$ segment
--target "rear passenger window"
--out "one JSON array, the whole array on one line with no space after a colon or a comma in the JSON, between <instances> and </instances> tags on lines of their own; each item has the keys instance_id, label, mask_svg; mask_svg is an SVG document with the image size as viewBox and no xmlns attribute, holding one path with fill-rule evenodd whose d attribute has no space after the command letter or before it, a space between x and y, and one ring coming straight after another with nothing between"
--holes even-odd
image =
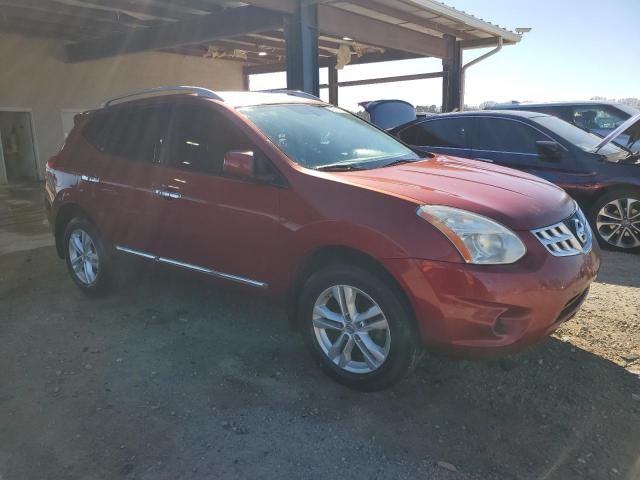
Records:
<instances>
[{"instance_id":1,"label":"rear passenger window","mask_svg":"<svg viewBox=\"0 0 640 480\"><path fill-rule=\"evenodd\" d=\"M254 149L248 137L224 117L208 107L188 106L175 106L171 119L171 133L168 163L175 167L215 174L221 173L225 153L236 150L250 150Z\"/></svg>"},{"instance_id":2,"label":"rear passenger window","mask_svg":"<svg viewBox=\"0 0 640 480\"><path fill-rule=\"evenodd\" d=\"M89 120L83 129L82 133L86 140L97 150L104 151L104 143L105 123L107 119L107 116L99 112L97 113L93 113Z\"/></svg>"},{"instance_id":3,"label":"rear passenger window","mask_svg":"<svg viewBox=\"0 0 640 480\"><path fill-rule=\"evenodd\" d=\"M472 119L472 126L469 130L468 135L470 147L477 150L513 153L537 154L536 140L551 140L540 132L533 128L523 123L513 120L485 117L479 118L477 117Z\"/></svg>"},{"instance_id":4,"label":"rear passenger window","mask_svg":"<svg viewBox=\"0 0 640 480\"><path fill-rule=\"evenodd\" d=\"M154 163L159 161L161 153L166 138L168 119L168 113L165 107L123 107L114 109L107 112L98 112L88 123L83 132L86 139L97 149L107 154L128 159L135 162Z\"/></svg>"},{"instance_id":5,"label":"rear passenger window","mask_svg":"<svg viewBox=\"0 0 640 480\"><path fill-rule=\"evenodd\" d=\"M432 120L423 122L410 127L400 133L400 137L406 144L417 146L448 147L451 148L466 148L466 144L464 122L462 119L444 119L440 120Z\"/></svg>"}]
</instances>

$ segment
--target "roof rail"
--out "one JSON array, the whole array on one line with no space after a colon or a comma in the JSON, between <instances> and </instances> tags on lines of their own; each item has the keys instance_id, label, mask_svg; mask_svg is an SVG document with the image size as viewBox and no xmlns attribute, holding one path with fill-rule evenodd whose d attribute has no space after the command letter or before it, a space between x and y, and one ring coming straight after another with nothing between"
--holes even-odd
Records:
<instances>
[{"instance_id":1,"label":"roof rail","mask_svg":"<svg viewBox=\"0 0 640 480\"><path fill-rule=\"evenodd\" d=\"M223 98L210 89L192 86L164 86L131 93L110 99L104 102L101 106L101 108L107 107L116 102L134 97L140 97L148 95L152 95L158 93L164 93L171 94L171 92L180 93L188 93L186 92L194 93L198 96L218 100L223 100Z\"/></svg>"},{"instance_id":2,"label":"roof rail","mask_svg":"<svg viewBox=\"0 0 640 480\"><path fill-rule=\"evenodd\" d=\"M269 89L265 90L260 90L259 93L279 93L288 95L293 96L315 100L322 100L318 96L302 91L298 90L284 89Z\"/></svg>"}]
</instances>

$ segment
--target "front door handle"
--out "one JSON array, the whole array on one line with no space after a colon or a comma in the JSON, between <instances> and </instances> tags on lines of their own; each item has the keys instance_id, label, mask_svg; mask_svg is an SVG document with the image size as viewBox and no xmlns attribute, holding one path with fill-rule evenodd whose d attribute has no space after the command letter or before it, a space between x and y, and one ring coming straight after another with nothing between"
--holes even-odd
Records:
<instances>
[{"instance_id":1,"label":"front door handle","mask_svg":"<svg viewBox=\"0 0 640 480\"><path fill-rule=\"evenodd\" d=\"M157 188L153 190L154 194L167 199L180 199L182 196L180 192L174 190L163 188Z\"/></svg>"},{"instance_id":2,"label":"front door handle","mask_svg":"<svg viewBox=\"0 0 640 480\"><path fill-rule=\"evenodd\" d=\"M85 175L81 175L81 180L88 183L99 183L100 181L99 177L95 176Z\"/></svg>"},{"instance_id":3,"label":"front door handle","mask_svg":"<svg viewBox=\"0 0 640 480\"><path fill-rule=\"evenodd\" d=\"M489 163L495 163L495 161L491 159L483 158L476 158L476 160L477 160Z\"/></svg>"}]
</instances>

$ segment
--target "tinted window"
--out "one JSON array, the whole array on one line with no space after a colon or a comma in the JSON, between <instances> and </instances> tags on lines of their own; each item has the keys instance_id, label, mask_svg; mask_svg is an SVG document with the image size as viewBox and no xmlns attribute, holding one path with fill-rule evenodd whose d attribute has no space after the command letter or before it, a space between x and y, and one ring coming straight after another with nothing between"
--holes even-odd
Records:
<instances>
[{"instance_id":1,"label":"tinted window","mask_svg":"<svg viewBox=\"0 0 640 480\"><path fill-rule=\"evenodd\" d=\"M465 127L466 119L450 119L432 120L423 122L408 128L400 133L400 137L405 143L418 146L446 147L453 148L466 148Z\"/></svg>"},{"instance_id":2,"label":"tinted window","mask_svg":"<svg viewBox=\"0 0 640 480\"><path fill-rule=\"evenodd\" d=\"M586 130L598 130L596 129L612 130L616 128L624 122L629 117L621 112L606 106L588 106L574 107L572 113L572 122L577 126Z\"/></svg>"},{"instance_id":3,"label":"tinted window","mask_svg":"<svg viewBox=\"0 0 640 480\"><path fill-rule=\"evenodd\" d=\"M555 117L541 116L534 119L535 122L550 130L556 135L566 140L577 147L586 152L592 152L603 139L595 134L589 133L579 128L561 120ZM623 151L611 143L602 148L599 152L605 155L622 154Z\"/></svg>"},{"instance_id":4,"label":"tinted window","mask_svg":"<svg viewBox=\"0 0 640 480\"><path fill-rule=\"evenodd\" d=\"M477 150L494 151L503 152L537 154L536 141L543 140L551 140L546 136L535 129L525 124L515 120L486 117L477 117L471 119L470 128L467 133L469 141L470 147Z\"/></svg>"},{"instance_id":5,"label":"tinted window","mask_svg":"<svg viewBox=\"0 0 640 480\"><path fill-rule=\"evenodd\" d=\"M171 136L169 154L169 162L172 166L210 173L221 173L225 152L237 150L255 150L247 137L225 118L210 108L193 106L179 106L174 109L171 122Z\"/></svg>"},{"instance_id":6,"label":"tinted window","mask_svg":"<svg viewBox=\"0 0 640 480\"><path fill-rule=\"evenodd\" d=\"M538 107L535 111L560 118L563 120L570 122L572 121L572 113L571 109L565 106L550 106L546 107Z\"/></svg>"},{"instance_id":7,"label":"tinted window","mask_svg":"<svg viewBox=\"0 0 640 480\"><path fill-rule=\"evenodd\" d=\"M160 153L166 137L168 115L165 107L122 107L106 112L99 112L92 117L83 131L85 138L97 149L110 155L126 158L132 161L147 162L151 163L159 161Z\"/></svg>"},{"instance_id":8,"label":"tinted window","mask_svg":"<svg viewBox=\"0 0 640 480\"><path fill-rule=\"evenodd\" d=\"M102 134L104 130L105 116L99 113L94 113L84 127L82 133L85 139L94 147L99 150L103 150Z\"/></svg>"}]
</instances>

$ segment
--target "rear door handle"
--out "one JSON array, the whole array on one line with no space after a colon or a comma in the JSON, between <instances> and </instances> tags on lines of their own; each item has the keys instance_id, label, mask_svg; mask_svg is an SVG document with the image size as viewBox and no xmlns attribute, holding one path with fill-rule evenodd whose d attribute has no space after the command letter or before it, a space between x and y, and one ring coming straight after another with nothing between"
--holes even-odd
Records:
<instances>
[{"instance_id":1,"label":"rear door handle","mask_svg":"<svg viewBox=\"0 0 640 480\"><path fill-rule=\"evenodd\" d=\"M171 189L161 188L157 188L153 190L154 194L167 199L178 199L182 198L182 196L180 192Z\"/></svg>"},{"instance_id":2,"label":"rear door handle","mask_svg":"<svg viewBox=\"0 0 640 480\"><path fill-rule=\"evenodd\" d=\"M81 180L88 183L99 183L100 181L99 177L95 176L85 175L81 175Z\"/></svg>"}]
</instances>

